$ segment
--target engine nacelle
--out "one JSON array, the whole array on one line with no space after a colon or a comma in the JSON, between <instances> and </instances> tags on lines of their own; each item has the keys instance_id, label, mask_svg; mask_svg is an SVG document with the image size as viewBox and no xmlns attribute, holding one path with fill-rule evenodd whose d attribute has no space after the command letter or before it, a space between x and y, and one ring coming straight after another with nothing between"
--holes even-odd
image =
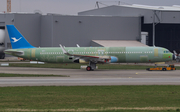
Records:
<instances>
[{"instance_id":1,"label":"engine nacelle","mask_svg":"<svg viewBox=\"0 0 180 112\"><path fill-rule=\"evenodd\" d=\"M118 58L114 56L111 56L111 63L115 63L118 62Z\"/></svg>"},{"instance_id":2,"label":"engine nacelle","mask_svg":"<svg viewBox=\"0 0 180 112\"><path fill-rule=\"evenodd\" d=\"M78 59L74 60L75 63L88 64L89 62L90 61L86 61L82 59Z\"/></svg>"},{"instance_id":3,"label":"engine nacelle","mask_svg":"<svg viewBox=\"0 0 180 112\"><path fill-rule=\"evenodd\" d=\"M104 57L102 58L98 58L100 59L96 60L96 62L94 60L94 63L115 63L118 62L118 58L114 56L111 56L110 59L106 59L108 58L104 59ZM82 59L78 59L74 60L75 63L88 64L89 62L90 61L86 61Z\"/></svg>"},{"instance_id":4,"label":"engine nacelle","mask_svg":"<svg viewBox=\"0 0 180 112\"><path fill-rule=\"evenodd\" d=\"M5 41L5 30L1 29L0 30L0 59L4 59L5 55L4 53L5 47L5 43L4 45Z\"/></svg>"},{"instance_id":5,"label":"engine nacelle","mask_svg":"<svg viewBox=\"0 0 180 112\"><path fill-rule=\"evenodd\" d=\"M5 44L4 46L5 38L5 30L1 29L0 30L0 53L4 53L3 52L5 49Z\"/></svg>"},{"instance_id":6,"label":"engine nacelle","mask_svg":"<svg viewBox=\"0 0 180 112\"><path fill-rule=\"evenodd\" d=\"M4 44L5 40L5 30L1 29L0 30L0 44Z\"/></svg>"}]
</instances>

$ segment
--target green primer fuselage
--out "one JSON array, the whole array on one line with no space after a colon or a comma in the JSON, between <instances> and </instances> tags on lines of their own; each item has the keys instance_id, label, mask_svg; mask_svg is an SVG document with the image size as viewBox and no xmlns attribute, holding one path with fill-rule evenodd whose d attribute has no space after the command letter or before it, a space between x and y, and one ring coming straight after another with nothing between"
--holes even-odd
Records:
<instances>
[{"instance_id":1,"label":"green primer fuselage","mask_svg":"<svg viewBox=\"0 0 180 112\"><path fill-rule=\"evenodd\" d=\"M117 59L118 59L116 63L143 63L162 62L171 61L173 57L171 56L174 55L167 50L167 49L159 47L68 47L64 49L71 54L83 55L92 56L96 56L100 57L107 56L112 57L110 56L117 57ZM75 57L64 54L63 53L62 49L59 47L51 47L47 48L38 48L18 49L11 49L4 51L20 51L24 53L22 55L18 55L13 53L6 53L8 54L27 59L32 60L47 62L60 63L67 62L73 62L75 59Z\"/></svg>"}]
</instances>

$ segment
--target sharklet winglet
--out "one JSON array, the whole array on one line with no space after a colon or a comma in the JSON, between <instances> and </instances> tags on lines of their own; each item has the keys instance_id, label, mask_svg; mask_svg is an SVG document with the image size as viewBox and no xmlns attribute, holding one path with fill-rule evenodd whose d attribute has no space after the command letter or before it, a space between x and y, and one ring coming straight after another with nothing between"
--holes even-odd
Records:
<instances>
[{"instance_id":1,"label":"sharklet winglet","mask_svg":"<svg viewBox=\"0 0 180 112\"><path fill-rule=\"evenodd\" d=\"M64 54L68 55L72 55L68 53L64 48L64 46L63 48L61 44L59 44Z\"/></svg>"},{"instance_id":2,"label":"sharklet winglet","mask_svg":"<svg viewBox=\"0 0 180 112\"><path fill-rule=\"evenodd\" d=\"M77 44L76 45L77 47L81 47Z\"/></svg>"}]
</instances>

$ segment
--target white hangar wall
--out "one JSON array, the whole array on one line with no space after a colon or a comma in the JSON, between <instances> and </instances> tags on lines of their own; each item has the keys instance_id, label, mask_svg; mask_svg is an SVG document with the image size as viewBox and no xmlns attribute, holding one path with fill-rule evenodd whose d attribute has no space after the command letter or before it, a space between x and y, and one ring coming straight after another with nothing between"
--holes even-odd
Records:
<instances>
[{"instance_id":1,"label":"white hangar wall","mask_svg":"<svg viewBox=\"0 0 180 112\"><path fill-rule=\"evenodd\" d=\"M59 44L61 44L68 47L75 47L77 43L78 44L83 47L87 47L91 46L92 39L93 40L136 40L140 41L141 35L140 33L141 29L141 17L136 16L136 17L107 16L79 16L59 15L51 14L45 15L29 13L5 13L0 14L0 28L4 28L6 32L5 37L5 49L11 48L11 46L8 33L7 32L6 25L12 24L13 25L19 30L28 41L30 44L36 47L59 47Z\"/></svg>"},{"instance_id":2,"label":"white hangar wall","mask_svg":"<svg viewBox=\"0 0 180 112\"><path fill-rule=\"evenodd\" d=\"M42 16L41 21L41 45L42 47L49 46L53 46L58 47L60 43L61 44L68 47L75 47L77 43L78 44L83 47L91 45L91 41L94 40L140 40L140 38L141 24L140 26L141 18L139 17L122 17L102 16L70 16L52 15L54 14L46 16Z\"/></svg>"},{"instance_id":3,"label":"white hangar wall","mask_svg":"<svg viewBox=\"0 0 180 112\"><path fill-rule=\"evenodd\" d=\"M15 26L29 42L30 43L34 46L40 46L40 19L41 15L39 14L29 14L13 13L7 13L5 14L0 14L0 21L1 25L0 26L5 28L6 33L5 36L5 49L11 48L11 46L8 33L7 32L6 25L15 25Z\"/></svg>"}]
</instances>

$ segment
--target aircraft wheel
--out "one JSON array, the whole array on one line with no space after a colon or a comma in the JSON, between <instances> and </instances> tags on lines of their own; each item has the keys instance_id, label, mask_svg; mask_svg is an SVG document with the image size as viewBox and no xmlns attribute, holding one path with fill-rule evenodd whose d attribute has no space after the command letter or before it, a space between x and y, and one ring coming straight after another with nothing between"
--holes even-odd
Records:
<instances>
[{"instance_id":1,"label":"aircraft wheel","mask_svg":"<svg viewBox=\"0 0 180 112\"><path fill-rule=\"evenodd\" d=\"M162 71L166 71L166 68L163 68Z\"/></svg>"},{"instance_id":2,"label":"aircraft wheel","mask_svg":"<svg viewBox=\"0 0 180 112\"><path fill-rule=\"evenodd\" d=\"M0 58L0 59L4 59L5 58L5 54L2 54Z\"/></svg>"},{"instance_id":3,"label":"aircraft wheel","mask_svg":"<svg viewBox=\"0 0 180 112\"><path fill-rule=\"evenodd\" d=\"M180 58L179 60L177 57L176 62L179 62L180 60Z\"/></svg>"},{"instance_id":4,"label":"aircraft wheel","mask_svg":"<svg viewBox=\"0 0 180 112\"><path fill-rule=\"evenodd\" d=\"M150 68L145 69L148 71L150 71Z\"/></svg>"},{"instance_id":5,"label":"aircraft wheel","mask_svg":"<svg viewBox=\"0 0 180 112\"><path fill-rule=\"evenodd\" d=\"M91 71L91 66L87 66L86 69L87 71Z\"/></svg>"}]
</instances>

